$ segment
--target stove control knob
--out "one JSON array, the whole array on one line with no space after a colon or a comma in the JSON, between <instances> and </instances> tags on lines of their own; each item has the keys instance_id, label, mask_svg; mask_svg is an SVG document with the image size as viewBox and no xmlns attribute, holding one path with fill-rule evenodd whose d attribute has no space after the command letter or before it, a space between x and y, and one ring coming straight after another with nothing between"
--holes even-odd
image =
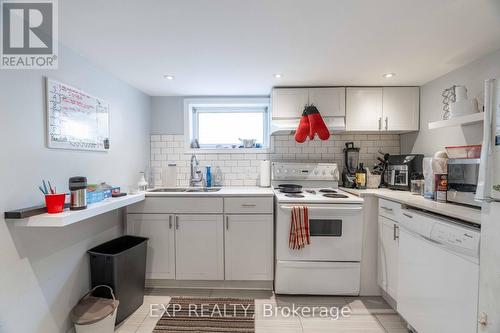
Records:
<instances>
[{"instance_id":1,"label":"stove control knob","mask_svg":"<svg viewBox=\"0 0 500 333\"><path fill-rule=\"evenodd\" d=\"M326 175L326 171L323 170L323 173L322 173L324 177Z\"/></svg>"},{"instance_id":2,"label":"stove control knob","mask_svg":"<svg viewBox=\"0 0 500 333\"><path fill-rule=\"evenodd\" d=\"M286 169L285 168L284 173L288 173L288 170Z\"/></svg>"},{"instance_id":3,"label":"stove control knob","mask_svg":"<svg viewBox=\"0 0 500 333\"><path fill-rule=\"evenodd\" d=\"M315 170L314 173L316 175L320 172L317 170Z\"/></svg>"},{"instance_id":4,"label":"stove control knob","mask_svg":"<svg viewBox=\"0 0 500 333\"><path fill-rule=\"evenodd\" d=\"M279 174L281 172L280 169L277 169L276 172L277 173Z\"/></svg>"}]
</instances>

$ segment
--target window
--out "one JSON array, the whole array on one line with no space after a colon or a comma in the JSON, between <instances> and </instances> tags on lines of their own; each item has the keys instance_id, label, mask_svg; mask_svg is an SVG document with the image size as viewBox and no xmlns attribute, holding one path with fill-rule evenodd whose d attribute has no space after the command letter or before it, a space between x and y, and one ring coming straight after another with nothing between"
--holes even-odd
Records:
<instances>
[{"instance_id":1,"label":"window","mask_svg":"<svg viewBox=\"0 0 500 333\"><path fill-rule=\"evenodd\" d=\"M268 100L260 101L261 99L252 103L252 99L245 99L245 103L237 103L239 99L229 99L225 104L223 99L212 100L212 103L206 101L202 103L191 102L186 109L189 114L190 131L190 143L197 139L200 148L213 149L224 149L239 148L243 145L241 139L255 140L255 148L268 147L269 137L269 123Z\"/></svg>"}]
</instances>

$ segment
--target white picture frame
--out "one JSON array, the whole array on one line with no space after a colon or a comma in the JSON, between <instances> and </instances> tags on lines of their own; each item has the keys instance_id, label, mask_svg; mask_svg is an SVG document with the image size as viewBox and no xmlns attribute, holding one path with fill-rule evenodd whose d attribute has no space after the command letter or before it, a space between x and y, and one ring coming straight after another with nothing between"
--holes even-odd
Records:
<instances>
[{"instance_id":1,"label":"white picture frame","mask_svg":"<svg viewBox=\"0 0 500 333\"><path fill-rule=\"evenodd\" d=\"M79 89L46 77L46 124L47 144L48 148L57 149L96 151L106 152L110 149L109 132L109 104L102 99L91 95L84 92Z\"/></svg>"}]
</instances>

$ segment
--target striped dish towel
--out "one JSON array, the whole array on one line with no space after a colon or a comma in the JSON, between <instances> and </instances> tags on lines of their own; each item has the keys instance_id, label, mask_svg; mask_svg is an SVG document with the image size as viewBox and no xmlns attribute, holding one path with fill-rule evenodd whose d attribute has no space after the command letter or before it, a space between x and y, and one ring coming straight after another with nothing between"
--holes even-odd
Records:
<instances>
[{"instance_id":1,"label":"striped dish towel","mask_svg":"<svg viewBox=\"0 0 500 333\"><path fill-rule=\"evenodd\" d=\"M291 214L291 220L289 238L289 249L301 249L310 244L310 236L309 223L308 208L305 206L293 206Z\"/></svg>"}]
</instances>

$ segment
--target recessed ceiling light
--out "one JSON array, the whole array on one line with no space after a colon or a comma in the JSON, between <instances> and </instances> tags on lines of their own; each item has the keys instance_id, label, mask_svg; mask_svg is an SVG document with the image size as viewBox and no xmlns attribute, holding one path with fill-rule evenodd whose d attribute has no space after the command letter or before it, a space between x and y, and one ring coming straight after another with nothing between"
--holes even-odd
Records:
<instances>
[{"instance_id":1,"label":"recessed ceiling light","mask_svg":"<svg viewBox=\"0 0 500 333\"><path fill-rule=\"evenodd\" d=\"M393 73L387 73L383 74L383 77L386 78L391 78L395 76L397 74Z\"/></svg>"},{"instance_id":2,"label":"recessed ceiling light","mask_svg":"<svg viewBox=\"0 0 500 333\"><path fill-rule=\"evenodd\" d=\"M273 78L279 79L283 77L283 74L277 73L273 75L275 77Z\"/></svg>"},{"instance_id":3,"label":"recessed ceiling light","mask_svg":"<svg viewBox=\"0 0 500 333\"><path fill-rule=\"evenodd\" d=\"M173 75L164 75L164 78L168 80L174 80L175 78L175 76Z\"/></svg>"}]
</instances>

